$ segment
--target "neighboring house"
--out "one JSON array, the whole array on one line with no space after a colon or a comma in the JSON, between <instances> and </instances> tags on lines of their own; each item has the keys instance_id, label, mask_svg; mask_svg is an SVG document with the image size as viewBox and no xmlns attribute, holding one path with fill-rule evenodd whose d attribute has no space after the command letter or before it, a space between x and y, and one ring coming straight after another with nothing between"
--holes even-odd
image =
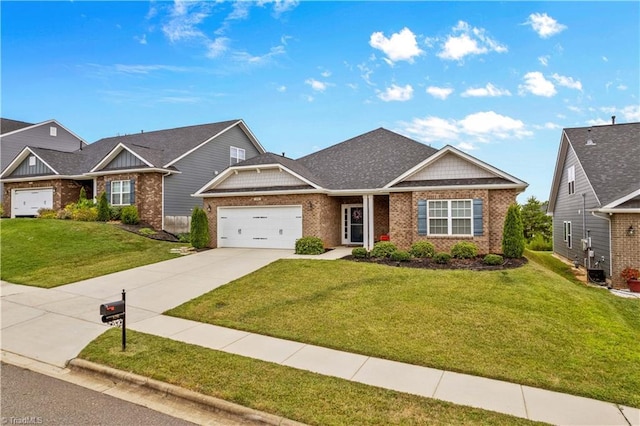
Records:
<instances>
[{"instance_id":1,"label":"neighboring house","mask_svg":"<svg viewBox=\"0 0 640 426\"><path fill-rule=\"evenodd\" d=\"M640 268L640 123L631 123L563 129L550 195L548 212L553 216L553 244L555 253L590 268L595 268L595 262L600 262L615 287L626 287L626 283L620 276L620 272L626 267Z\"/></svg>"},{"instance_id":2,"label":"neighboring house","mask_svg":"<svg viewBox=\"0 0 640 426\"><path fill-rule=\"evenodd\" d=\"M141 220L157 229L163 229L173 233L188 232L192 208L198 204L190 195L214 176L231 165L266 152L242 119L223 122L141 133L102 139L74 152L70 153L47 149L26 147L18 155L4 170L0 176L5 185L5 212L11 212L11 217L36 214L38 209L45 206L37 198L27 200L27 205L22 205L21 192L27 188L41 194L53 209L63 209L66 203L77 201L81 185L85 187L88 197L98 197L102 192L106 192L110 204L114 206L137 205Z\"/></svg>"},{"instance_id":3,"label":"neighboring house","mask_svg":"<svg viewBox=\"0 0 640 426\"><path fill-rule=\"evenodd\" d=\"M416 241L429 240L441 251L447 251L458 241L476 242L481 253L500 253L505 215L510 204L517 202L515 197L527 187L526 183L450 146L438 150L390 131L380 128L296 160L270 153L266 153L227 169L200 189L194 196L203 198L205 209L208 213L212 247L248 247L293 248L297 239L303 236L316 236L322 239L326 247L345 245L360 245L370 248L383 234L400 248L407 249Z\"/></svg>"},{"instance_id":4,"label":"neighboring house","mask_svg":"<svg viewBox=\"0 0 640 426\"><path fill-rule=\"evenodd\" d=\"M0 170L4 170L15 157L27 146L53 149L60 151L74 151L87 144L84 140L66 128L55 120L48 120L37 124L2 118L0 118ZM3 183L0 181L0 204L4 198ZM10 215L9 211L5 209L5 215ZM21 195L27 197L26 191Z\"/></svg>"}]
</instances>

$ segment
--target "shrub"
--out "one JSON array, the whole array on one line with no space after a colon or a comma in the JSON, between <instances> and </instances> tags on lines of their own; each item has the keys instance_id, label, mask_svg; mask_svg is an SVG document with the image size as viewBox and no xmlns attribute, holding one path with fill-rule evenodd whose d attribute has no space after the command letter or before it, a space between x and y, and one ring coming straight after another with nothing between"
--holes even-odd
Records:
<instances>
[{"instance_id":1,"label":"shrub","mask_svg":"<svg viewBox=\"0 0 640 426\"><path fill-rule=\"evenodd\" d=\"M87 222L92 221L96 221L98 216L98 212L97 207L81 207L75 209L71 218L76 221L83 221Z\"/></svg>"},{"instance_id":2,"label":"shrub","mask_svg":"<svg viewBox=\"0 0 640 426\"><path fill-rule=\"evenodd\" d=\"M86 191L84 187L81 187L79 195L79 199L78 201L79 203L84 201L87 199L86 195Z\"/></svg>"},{"instance_id":3,"label":"shrub","mask_svg":"<svg viewBox=\"0 0 640 426\"><path fill-rule=\"evenodd\" d=\"M106 222L111 218L111 214L106 194L106 192L102 192L99 198L98 203L98 216L96 220Z\"/></svg>"},{"instance_id":4,"label":"shrub","mask_svg":"<svg viewBox=\"0 0 640 426\"><path fill-rule=\"evenodd\" d=\"M527 249L535 251L552 251L553 247L551 241L546 239L543 235L537 233L527 245Z\"/></svg>"},{"instance_id":5,"label":"shrub","mask_svg":"<svg viewBox=\"0 0 640 426\"><path fill-rule=\"evenodd\" d=\"M512 204L509 208L506 215L503 231L502 248L503 254L508 258L518 258L522 257L525 247L523 223L522 223L519 206L516 204Z\"/></svg>"},{"instance_id":6,"label":"shrub","mask_svg":"<svg viewBox=\"0 0 640 426\"><path fill-rule=\"evenodd\" d=\"M46 208L42 208L38 210L38 218L43 219L56 219L57 217L57 213L55 210Z\"/></svg>"},{"instance_id":7,"label":"shrub","mask_svg":"<svg viewBox=\"0 0 640 426\"><path fill-rule=\"evenodd\" d=\"M121 213L121 220L123 224L134 225L138 224L140 220L139 221L138 208L134 205L130 205L122 208Z\"/></svg>"},{"instance_id":8,"label":"shrub","mask_svg":"<svg viewBox=\"0 0 640 426\"><path fill-rule=\"evenodd\" d=\"M410 250L410 254L415 257L420 258L432 258L435 254L435 246L431 243L427 241L419 241L414 243L413 243Z\"/></svg>"},{"instance_id":9,"label":"shrub","mask_svg":"<svg viewBox=\"0 0 640 426\"><path fill-rule=\"evenodd\" d=\"M375 244L373 248L370 253L371 257L380 258L390 257L391 254L397 250L397 248L394 244L390 242L386 242L382 241Z\"/></svg>"},{"instance_id":10,"label":"shrub","mask_svg":"<svg viewBox=\"0 0 640 426\"><path fill-rule=\"evenodd\" d=\"M466 259L470 259L476 257L478 253L478 249L475 243L469 242L458 242L451 248L451 253L454 258Z\"/></svg>"},{"instance_id":11,"label":"shrub","mask_svg":"<svg viewBox=\"0 0 640 426\"><path fill-rule=\"evenodd\" d=\"M390 256L391 260L398 262L405 262L410 260L411 258L411 254L407 251L401 250L397 250L393 252L392 252Z\"/></svg>"},{"instance_id":12,"label":"shrub","mask_svg":"<svg viewBox=\"0 0 640 426\"><path fill-rule=\"evenodd\" d=\"M439 264L447 264L449 263L451 259L451 255L447 253L441 252L434 254L433 259L434 261Z\"/></svg>"},{"instance_id":13,"label":"shrub","mask_svg":"<svg viewBox=\"0 0 640 426\"><path fill-rule=\"evenodd\" d=\"M191 215L190 238L191 245L195 248L200 249L206 247L209 242L210 234L209 236L208 219L206 213L201 207L195 206Z\"/></svg>"},{"instance_id":14,"label":"shrub","mask_svg":"<svg viewBox=\"0 0 640 426\"><path fill-rule=\"evenodd\" d=\"M495 254L487 254L483 259L483 263L487 265L499 265L503 263L503 257L499 255Z\"/></svg>"},{"instance_id":15,"label":"shrub","mask_svg":"<svg viewBox=\"0 0 640 426\"><path fill-rule=\"evenodd\" d=\"M352 250L352 256L355 258L365 258L368 256L368 252L366 248L362 247L357 247Z\"/></svg>"},{"instance_id":16,"label":"shrub","mask_svg":"<svg viewBox=\"0 0 640 426\"><path fill-rule=\"evenodd\" d=\"M181 233L176 235L177 238L180 243L190 243L190 233Z\"/></svg>"},{"instance_id":17,"label":"shrub","mask_svg":"<svg viewBox=\"0 0 640 426\"><path fill-rule=\"evenodd\" d=\"M323 242L320 238L312 236L307 236L296 240L295 247L295 253L305 255L316 255L321 254L325 252Z\"/></svg>"},{"instance_id":18,"label":"shrub","mask_svg":"<svg viewBox=\"0 0 640 426\"><path fill-rule=\"evenodd\" d=\"M71 211L65 207L65 209L62 209L57 212L57 219L64 220L68 220L72 219Z\"/></svg>"},{"instance_id":19,"label":"shrub","mask_svg":"<svg viewBox=\"0 0 640 426\"><path fill-rule=\"evenodd\" d=\"M121 220L121 217L122 207L118 206L110 206L110 218L113 220Z\"/></svg>"}]
</instances>

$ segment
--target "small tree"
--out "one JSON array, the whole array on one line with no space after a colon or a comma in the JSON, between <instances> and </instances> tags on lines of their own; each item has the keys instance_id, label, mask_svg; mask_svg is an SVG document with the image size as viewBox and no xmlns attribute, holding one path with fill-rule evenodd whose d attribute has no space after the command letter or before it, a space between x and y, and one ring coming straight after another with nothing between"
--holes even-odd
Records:
<instances>
[{"instance_id":1,"label":"small tree","mask_svg":"<svg viewBox=\"0 0 640 426\"><path fill-rule=\"evenodd\" d=\"M512 204L509 208L506 215L505 222L503 230L502 249L504 256L511 258L520 258L523 254L525 246L523 227L520 211L520 207L516 204Z\"/></svg>"},{"instance_id":2,"label":"small tree","mask_svg":"<svg viewBox=\"0 0 640 426\"><path fill-rule=\"evenodd\" d=\"M527 203L521 206L521 216L524 229L524 234L526 241L531 241L536 236L542 236L543 239L547 240L551 240L552 236L552 218L546 214L546 202L544 203L537 200L535 196L532 196L527 199Z\"/></svg>"},{"instance_id":3,"label":"small tree","mask_svg":"<svg viewBox=\"0 0 640 426\"><path fill-rule=\"evenodd\" d=\"M107 198L106 192L102 192L99 198L98 205L98 213L97 220L105 222L109 220L111 215L110 209Z\"/></svg>"},{"instance_id":4,"label":"small tree","mask_svg":"<svg viewBox=\"0 0 640 426\"><path fill-rule=\"evenodd\" d=\"M194 248L198 249L206 247L209 242L210 235L209 234L208 221L207 216L204 210L197 206L193 210L191 218L190 238L191 244Z\"/></svg>"},{"instance_id":5,"label":"small tree","mask_svg":"<svg viewBox=\"0 0 640 426\"><path fill-rule=\"evenodd\" d=\"M79 195L79 203L81 203L87 199L86 195L86 191L84 187L85 186L81 187Z\"/></svg>"}]
</instances>

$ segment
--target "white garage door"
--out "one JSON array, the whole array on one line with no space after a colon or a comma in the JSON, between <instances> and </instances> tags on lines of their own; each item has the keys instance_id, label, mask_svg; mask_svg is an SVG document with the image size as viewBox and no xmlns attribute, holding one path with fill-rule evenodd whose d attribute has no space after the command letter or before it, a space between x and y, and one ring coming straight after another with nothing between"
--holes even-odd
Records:
<instances>
[{"instance_id":1,"label":"white garage door","mask_svg":"<svg viewBox=\"0 0 640 426\"><path fill-rule=\"evenodd\" d=\"M269 248L294 249L296 240L302 237L302 206L284 206L282 207L242 207L238 208L224 207L218 207L218 247Z\"/></svg>"},{"instance_id":2,"label":"white garage door","mask_svg":"<svg viewBox=\"0 0 640 426\"><path fill-rule=\"evenodd\" d=\"M15 190L12 199L12 217L21 216L36 216L40 208L53 208L53 188L43 188L41 189L29 189Z\"/></svg>"}]
</instances>

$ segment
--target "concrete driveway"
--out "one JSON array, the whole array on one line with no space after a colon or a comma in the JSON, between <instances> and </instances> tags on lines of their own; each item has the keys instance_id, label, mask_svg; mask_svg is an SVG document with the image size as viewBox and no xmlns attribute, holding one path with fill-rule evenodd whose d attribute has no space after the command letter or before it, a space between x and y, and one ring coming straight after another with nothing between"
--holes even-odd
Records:
<instances>
[{"instance_id":1,"label":"concrete driveway","mask_svg":"<svg viewBox=\"0 0 640 426\"><path fill-rule=\"evenodd\" d=\"M293 256L293 250L243 249L224 249L211 250L129 270L50 289L44 289L1 282L1 332L0 345L3 350L51 364L63 367L81 351L88 343L107 330L108 326L102 323L99 314L99 304L120 300L122 289L127 291L127 326L157 316L163 312L229 282L252 272L276 260Z\"/></svg>"}]
</instances>

